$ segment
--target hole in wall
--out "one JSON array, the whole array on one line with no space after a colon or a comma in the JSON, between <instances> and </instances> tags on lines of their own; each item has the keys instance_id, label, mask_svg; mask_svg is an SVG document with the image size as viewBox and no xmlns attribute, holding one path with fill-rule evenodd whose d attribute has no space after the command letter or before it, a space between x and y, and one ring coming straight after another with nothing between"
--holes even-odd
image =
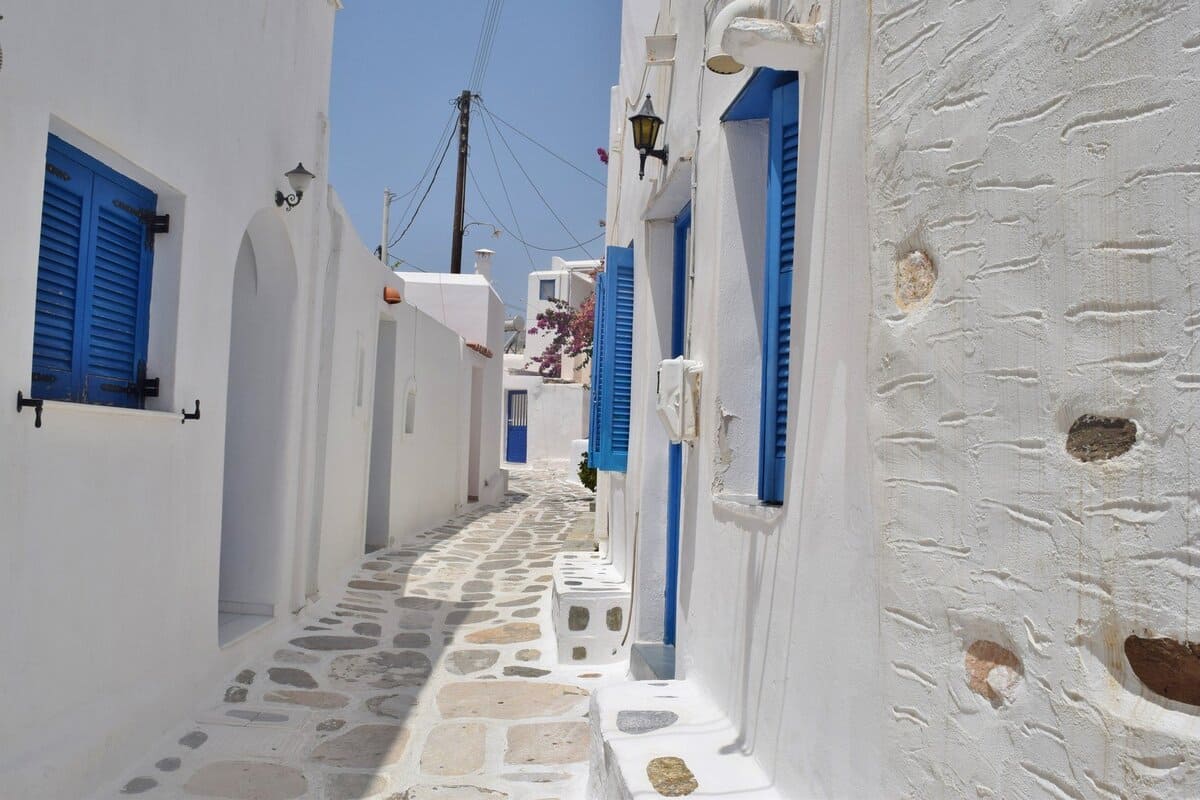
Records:
<instances>
[{"instance_id":1,"label":"hole in wall","mask_svg":"<svg viewBox=\"0 0 1200 800\"><path fill-rule=\"evenodd\" d=\"M1010 650L992 641L986 640L977 640L968 647L964 657L964 664L967 674L969 688L989 701L995 708L1012 701L1016 689L1023 675L1023 667L1019 658Z\"/></svg>"},{"instance_id":2,"label":"hole in wall","mask_svg":"<svg viewBox=\"0 0 1200 800\"><path fill-rule=\"evenodd\" d=\"M1134 673L1146 687L1156 694L1171 700L1200 707L1200 644L1166 638L1147 638L1129 635L1124 644L1125 655Z\"/></svg>"},{"instance_id":3,"label":"hole in wall","mask_svg":"<svg viewBox=\"0 0 1200 800\"><path fill-rule=\"evenodd\" d=\"M1081 462L1101 461L1117 457L1129 451L1136 441L1137 427L1134 422L1126 418L1098 416L1090 414L1084 414L1076 419L1069 428L1066 443L1066 449L1069 454Z\"/></svg>"}]
</instances>

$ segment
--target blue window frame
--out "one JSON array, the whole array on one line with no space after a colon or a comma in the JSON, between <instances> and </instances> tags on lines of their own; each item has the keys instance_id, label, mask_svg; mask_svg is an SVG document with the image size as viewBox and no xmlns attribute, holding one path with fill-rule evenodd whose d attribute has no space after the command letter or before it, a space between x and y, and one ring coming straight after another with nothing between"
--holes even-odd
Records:
<instances>
[{"instance_id":1,"label":"blue window frame","mask_svg":"<svg viewBox=\"0 0 1200 800\"><path fill-rule=\"evenodd\" d=\"M767 212L764 320L763 338L760 443L759 498L767 503L782 503L785 493L787 438L787 424L792 314L792 296L799 138L799 83L794 77L771 88L769 163L767 186Z\"/></svg>"},{"instance_id":2,"label":"blue window frame","mask_svg":"<svg viewBox=\"0 0 1200 800\"><path fill-rule=\"evenodd\" d=\"M142 401L141 380L145 374L153 251L145 213L153 214L158 200L154 193L56 137L50 135L47 154L36 293L31 395L38 398L138 408Z\"/></svg>"},{"instance_id":3,"label":"blue window frame","mask_svg":"<svg viewBox=\"0 0 1200 800\"><path fill-rule=\"evenodd\" d=\"M556 280L552 279L541 279L539 282L539 299L548 301L555 299L556 291Z\"/></svg>"},{"instance_id":4,"label":"blue window frame","mask_svg":"<svg viewBox=\"0 0 1200 800\"><path fill-rule=\"evenodd\" d=\"M622 472L626 470L630 430L634 302L633 248L608 247L605 269L597 284L597 307L594 326L593 351L592 411L589 438L589 463L597 469Z\"/></svg>"}]
</instances>

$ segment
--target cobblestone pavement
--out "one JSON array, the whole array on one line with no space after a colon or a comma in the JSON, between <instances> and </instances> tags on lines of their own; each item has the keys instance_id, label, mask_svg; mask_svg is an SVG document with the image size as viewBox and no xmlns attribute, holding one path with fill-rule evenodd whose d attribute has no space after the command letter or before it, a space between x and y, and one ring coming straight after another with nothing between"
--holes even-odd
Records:
<instances>
[{"instance_id":1,"label":"cobblestone pavement","mask_svg":"<svg viewBox=\"0 0 1200 800\"><path fill-rule=\"evenodd\" d=\"M167 737L109 796L206 797L251 800L387 798L391 800L531 800L581 798L585 795L589 733L586 717L590 690L622 678L614 669L559 666L551 622L552 559L587 508L590 493L544 469L514 470L504 506L477 509L417 536L410 546L369 554L340 594L301 614L290 635L233 676L210 708Z\"/></svg>"}]
</instances>

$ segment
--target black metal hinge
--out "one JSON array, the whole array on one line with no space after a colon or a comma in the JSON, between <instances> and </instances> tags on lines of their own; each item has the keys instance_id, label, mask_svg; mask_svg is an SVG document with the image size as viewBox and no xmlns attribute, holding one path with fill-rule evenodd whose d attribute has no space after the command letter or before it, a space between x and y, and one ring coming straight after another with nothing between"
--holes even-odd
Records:
<instances>
[{"instance_id":1,"label":"black metal hinge","mask_svg":"<svg viewBox=\"0 0 1200 800\"><path fill-rule=\"evenodd\" d=\"M136 381L123 383L104 383L99 386L104 391L124 394L137 397L139 408L144 407L144 400L148 397L158 397L160 389L160 378L147 378L145 362L139 362L138 373Z\"/></svg>"},{"instance_id":2,"label":"black metal hinge","mask_svg":"<svg viewBox=\"0 0 1200 800\"><path fill-rule=\"evenodd\" d=\"M170 215L159 215L153 210L136 208L120 200L112 200L114 206L135 216L147 227L147 246L153 250L155 235L168 233L170 228Z\"/></svg>"},{"instance_id":3,"label":"black metal hinge","mask_svg":"<svg viewBox=\"0 0 1200 800\"><path fill-rule=\"evenodd\" d=\"M35 419L34 428L40 428L42 424L43 398L25 398L22 391L18 391L16 408L19 414L24 408L29 407L33 408L35 412Z\"/></svg>"},{"instance_id":4,"label":"black metal hinge","mask_svg":"<svg viewBox=\"0 0 1200 800\"><path fill-rule=\"evenodd\" d=\"M182 418L180 423L183 424L190 420L199 420L201 415L199 399L195 400L195 408L194 412L189 412L185 409L181 409Z\"/></svg>"}]
</instances>

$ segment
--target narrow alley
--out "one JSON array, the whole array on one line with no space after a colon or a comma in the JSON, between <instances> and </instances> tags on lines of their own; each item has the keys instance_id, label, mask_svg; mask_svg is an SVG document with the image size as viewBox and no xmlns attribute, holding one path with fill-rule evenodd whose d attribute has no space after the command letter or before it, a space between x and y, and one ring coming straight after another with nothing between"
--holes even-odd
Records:
<instances>
[{"instance_id":1,"label":"narrow alley","mask_svg":"<svg viewBox=\"0 0 1200 800\"><path fill-rule=\"evenodd\" d=\"M589 744L588 705L590 690L623 678L624 669L559 666L550 614L554 554L590 546L589 492L545 468L514 470L508 494L499 506L479 507L416 537L411 546L369 553L339 593L307 610L260 656L229 677L227 689L162 741L105 796L216 797L243 800L402 798L406 800L582 797L586 786Z\"/></svg>"}]
</instances>

